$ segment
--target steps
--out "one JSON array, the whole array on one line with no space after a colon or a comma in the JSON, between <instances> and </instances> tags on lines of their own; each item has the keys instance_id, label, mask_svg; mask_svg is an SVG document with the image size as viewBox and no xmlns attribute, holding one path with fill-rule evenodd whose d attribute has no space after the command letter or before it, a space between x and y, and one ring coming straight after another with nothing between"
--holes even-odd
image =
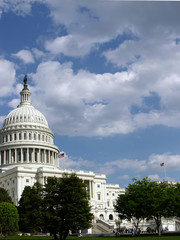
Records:
<instances>
[{"instance_id":1,"label":"steps","mask_svg":"<svg viewBox=\"0 0 180 240\"><path fill-rule=\"evenodd\" d=\"M114 229L114 226L110 225L109 224L104 222L105 221L99 220L97 222L92 224L92 232L93 234L106 233L112 233Z\"/></svg>"}]
</instances>

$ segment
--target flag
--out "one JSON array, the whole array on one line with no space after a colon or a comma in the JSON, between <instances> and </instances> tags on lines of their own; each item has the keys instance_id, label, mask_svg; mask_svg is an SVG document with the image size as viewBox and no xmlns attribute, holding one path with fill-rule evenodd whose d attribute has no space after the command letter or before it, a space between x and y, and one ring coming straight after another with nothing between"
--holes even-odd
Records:
<instances>
[{"instance_id":1,"label":"flag","mask_svg":"<svg viewBox=\"0 0 180 240\"><path fill-rule=\"evenodd\" d=\"M164 163L161 163L160 165L161 167L164 166Z\"/></svg>"},{"instance_id":2,"label":"flag","mask_svg":"<svg viewBox=\"0 0 180 240\"><path fill-rule=\"evenodd\" d=\"M64 153L62 153L58 155L58 158L63 158L64 157Z\"/></svg>"}]
</instances>

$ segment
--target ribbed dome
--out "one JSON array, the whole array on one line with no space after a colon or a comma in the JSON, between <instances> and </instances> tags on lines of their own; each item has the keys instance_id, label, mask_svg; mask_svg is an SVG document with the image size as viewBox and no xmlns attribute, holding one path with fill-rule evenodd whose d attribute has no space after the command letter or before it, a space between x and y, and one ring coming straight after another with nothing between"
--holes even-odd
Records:
<instances>
[{"instance_id":1,"label":"ribbed dome","mask_svg":"<svg viewBox=\"0 0 180 240\"><path fill-rule=\"evenodd\" d=\"M9 113L5 120L4 121L3 127L8 127L13 125L22 124L41 125L47 127L48 127L48 124L46 119L43 114L36 109L31 105L32 106L25 105L21 105L16 109L15 109Z\"/></svg>"},{"instance_id":2,"label":"ribbed dome","mask_svg":"<svg viewBox=\"0 0 180 240\"><path fill-rule=\"evenodd\" d=\"M31 93L28 88L27 81L27 76L25 76L24 81L24 87L20 93L21 97L21 101L17 108L11 111L8 115L4 121L3 128L9 127L9 126L26 124L42 126L43 127L47 127L48 129L48 124L46 119L43 114L36 109L31 105L31 101L30 99Z\"/></svg>"}]
</instances>

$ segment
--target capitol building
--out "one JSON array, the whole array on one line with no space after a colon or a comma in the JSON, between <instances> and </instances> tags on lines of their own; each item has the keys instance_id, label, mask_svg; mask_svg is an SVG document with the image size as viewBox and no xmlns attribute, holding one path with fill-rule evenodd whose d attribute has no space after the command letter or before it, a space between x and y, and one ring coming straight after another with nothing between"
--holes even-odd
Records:
<instances>
[{"instance_id":1,"label":"capitol building","mask_svg":"<svg viewBox=\"0 0 180 240\"><path fill-rule=\"evenodd\" d=\"M86 183L89 196L90 205L91 205L95 220L99 219L109 224L114 224L116 219L118 219L117 213L114 212L114 208L113 206L119 194L124 193L126 189L120 188L118 184L107 184L105 174L96 174L91 171L78 171L67 169L62 169L59 165L59 155L61 153L58 147L54 145L54 135L48 125L48 123L45 117L41 112L34 108L31 102L31 93L28 87L27 80L27 76L24 77L24 86L20 94L21 99L19 104L16 109L12 110L7 116L4 121L3 127L0 131L0 187L6 189L11 197L15 205L17 206L25 186L32 186L37 182L43 185L48 177L54 177L61 178L64 173L70 174L74 173Z\"/></svg>"}]
</instances>

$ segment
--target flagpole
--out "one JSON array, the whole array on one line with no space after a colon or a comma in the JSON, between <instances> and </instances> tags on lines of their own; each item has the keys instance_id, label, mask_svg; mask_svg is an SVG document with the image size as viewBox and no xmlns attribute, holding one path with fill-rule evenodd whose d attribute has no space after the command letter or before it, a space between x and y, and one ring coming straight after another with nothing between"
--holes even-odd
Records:
<instances>
[{"instance_id":1,"label":"flagpole","mask_svg":"<svg viewBox=\"0 0 180 240\"><path fill-rule=\"evenodd\" d=\"M166 164L164 164L164 170L165 180L166 182Z\"/></svg>"},{"instance_id":2,"label":"flagpole","mask_svg":"<svg viewBox=\"0 0 180 240\"><path fill-rule=\"evenodd\" d=\"M164 181L166 181L166 164L164 162L159 164L161 165L159 166L164 167Z\"/></svg>"}]
</instances>

